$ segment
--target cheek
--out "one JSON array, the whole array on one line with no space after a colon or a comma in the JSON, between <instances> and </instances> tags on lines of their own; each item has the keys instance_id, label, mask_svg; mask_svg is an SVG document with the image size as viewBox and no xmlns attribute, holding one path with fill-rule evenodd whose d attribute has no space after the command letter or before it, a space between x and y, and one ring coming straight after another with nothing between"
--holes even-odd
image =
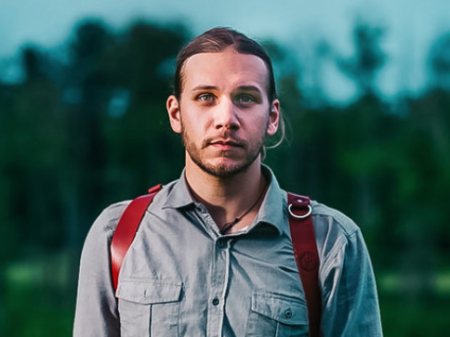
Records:
<instances>
[{"instance_id":1,"label":"cheek","mask_svg":"<svg viewBox=\"0 0 450 337\"><path fill-rule=\"evenodd\" d=\"M201 136L208 132L213 126L213 122L212 124L211 118L208 118L208 114L206 112L203 114L192 114L188 116L185 115L183 119L183 124L187 129L188 132L192 134L197 134Z\"/></svg>"},{"instance_id":2,"label":"cheek","mask_svg":"<svg viewBox=\"0 0 450 337\"><path fill-rule=\"evenodd\" d=\"M190 140L194 141L203 136L205 133L201 126L201 122L197 119L185 118L181 118L181 125L182 133L186 135L190 138Z\"/></svg>"},{"instance_id":3,"label":"cheek","mask_svg":"<svg viewBox=\"0 0 450 337\"><path fill-rule=\"evenodd\" d=\"M265 121L258 121L260 122L255 122L248 128L246 133L248 133L249 137L251 134L254 139L259 138L257 139L265 137L267 133L267 122Z\"/></svg>"}]
</instances>

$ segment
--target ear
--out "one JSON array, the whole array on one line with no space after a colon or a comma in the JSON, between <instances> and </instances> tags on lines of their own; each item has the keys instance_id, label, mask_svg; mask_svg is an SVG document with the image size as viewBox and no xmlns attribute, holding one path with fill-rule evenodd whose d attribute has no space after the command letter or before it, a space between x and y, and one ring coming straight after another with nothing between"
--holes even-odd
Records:
<instances>
[{"instance_id":1,"label":"ear","mask_svg":"<svg viewBox=\"0 0 450 337\"><path fill-rule=\"evenodd\" d=\"M180 109L179 103L177 98L173 95L172 95L167 98L166 106L169 118L170 123L172 130L176 133L181 133L182 131L182 127Z\"/></svg>"},{"instance_id":2,"label":"ear","mask_svg":"<svg viewBox=\"0 0 450 337\"><path fill-rule=\"evenodd\" d=\"M276 98L273 102L272 100L269 116L269 121L267 129L267 135L269 136L273 136L277 132L279 124L280 112L280 103Z\"/></svg>"}]
</instances>

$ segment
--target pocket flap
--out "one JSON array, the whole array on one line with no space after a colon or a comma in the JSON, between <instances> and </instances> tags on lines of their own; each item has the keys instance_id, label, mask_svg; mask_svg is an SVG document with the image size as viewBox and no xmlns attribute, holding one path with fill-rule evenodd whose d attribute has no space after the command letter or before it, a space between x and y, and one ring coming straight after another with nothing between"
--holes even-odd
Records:
<instances>
[{"instance_id":1,"label":"pocket flap","mask_svg":"<svg viewBox=\"0 0 450 337\"><path fill-rule=\"evenodd\" d=\"M116 294L118 298L128 301L143 304L154 304L161 303L176 302L180 300L182 288L182 284L179 284L154 280L124 280L119 282L119 285Z\"/></svg>"},{"instance_id":2,"label":"pocket flap","mask_svg":"<svg viewBox=\"0 0 450 337\"><path fill-rule=\"evenodd\" d=\"M285 295L266 292L254 292L252 298L252 310L260 314L278 321L285 324L294 325L304 325L308 323L307 309L305 301L299 298L295 298Z\"/></svg>"}]
</instances>

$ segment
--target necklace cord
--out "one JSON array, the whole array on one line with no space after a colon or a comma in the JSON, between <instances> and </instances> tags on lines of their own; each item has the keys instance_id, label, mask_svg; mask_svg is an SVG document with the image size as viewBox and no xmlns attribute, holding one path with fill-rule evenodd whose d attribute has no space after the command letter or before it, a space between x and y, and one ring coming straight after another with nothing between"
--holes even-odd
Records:
<instances>
[{"instance_id":1,"label":"necklace cord","mask_svg":"<svg viewBox=\"0 0 450 337\"><path fill-rule=\"evenodd\" d=\"M241 221L243 217L244 217L259 203L263 196L266 189L266 186L264 186L258 198L255 202L256 203L252 204L250 208L246 210L243 214L233 220L229 222L227 222L223 225L221 231L220 229L220 234L222 234L222 235L229 231L232 227Z\"/></svg>"}]
</instances>

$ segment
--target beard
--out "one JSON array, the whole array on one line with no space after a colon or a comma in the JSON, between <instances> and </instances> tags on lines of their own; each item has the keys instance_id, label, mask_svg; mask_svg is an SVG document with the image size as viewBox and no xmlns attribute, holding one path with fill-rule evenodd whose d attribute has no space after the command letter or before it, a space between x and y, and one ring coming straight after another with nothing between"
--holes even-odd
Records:
<instances>
[{"instance_id":1,"label":"beard","mask_svg":"<svg viewBox=\"0 0 450 337\"><path fill-rule=\"evenodd\" d=\"M231 177L246 171L255 161L261 153L264 145L265 137L265 132L259 140L253 144L237 138L229 137L239 147L243 149L245 153L243 157L238 163L232 164L222 163L217 165L209 164L205 159L203 150L209 146L213 140L212 138L203 140L200 147L199 147L191 140L187 131L182 123L182 138L183 144L191 160L203 171L215 177L223 179ZM229 151L225 150L220 153L220 156L225 158L228 157L230 158L237 155ZM226 130L223 134L224 139L226 135Z\"/></svg>"}]
</instances>

